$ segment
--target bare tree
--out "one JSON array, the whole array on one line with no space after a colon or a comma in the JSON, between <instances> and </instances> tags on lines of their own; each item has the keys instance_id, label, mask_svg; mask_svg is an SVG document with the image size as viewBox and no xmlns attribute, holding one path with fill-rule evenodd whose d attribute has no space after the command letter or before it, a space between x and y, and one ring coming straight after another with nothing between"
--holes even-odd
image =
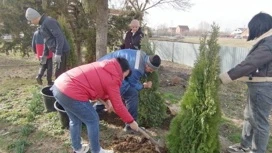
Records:
<instances>
[{"instance_id":1,"label":"bare tree","mask_svg":"<svg viewBox=\"0 0 272 153\"><path fill-rule=\"evenodd\" d=\"M159 24L157 31L156 29L157 32L155 33L159 36L162 36L167 35L168 31L166 30L168 30L168 26L165 24L161 24L160 26Z\"/></svg>"},{"instance_id":2,"label":"bare tree","mask_svg":"<svg viewBox=\"0 0 272 153\"><path fill-rule=\"evenodd\" d=\"M199 29L198 30L202 32L206 32L210 30L211 29L211 25L207 22L203 21L201 22L200 22L198 27Z\"/></svg>"},{"instance_id":3,"label":"bare tree","mask_svg":"<svg viewBox=\"0 0 272 153\"><path fill-rule=\"evenodd\" d=\"M143 20L142 19L144 15L144 12L151 8L159 6L162 7L170 7L175 9L180 10L186 11L187 9L191 8L192 4L190 1L191 0L125 0L125 6L129 6L137 13L139 13L139 20Z\"/></svg>"}]
</instances>

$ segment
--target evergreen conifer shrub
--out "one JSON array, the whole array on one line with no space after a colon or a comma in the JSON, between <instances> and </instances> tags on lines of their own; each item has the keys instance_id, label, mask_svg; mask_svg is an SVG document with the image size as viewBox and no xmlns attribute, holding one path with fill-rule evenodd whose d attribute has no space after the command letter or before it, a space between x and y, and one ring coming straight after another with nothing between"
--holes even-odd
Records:
<instances>
[{"instance_id":1,"label":"evergreen conifer shrub","mask_svg":"<svg viewBox=\"0 0 272 153\"><path fill-rule=\"evenodd\" d=\"M167 136L167 146L170 153L220 153L219 132L219 125L221 117L220 105L218 97L219 81L218 75L220 71L219 64L220 60L219 57L219 53L220 47L217 42L219 27L213 24L211 34L208 40L207 36L203 36L200 40L199 54L193 68L188 87L181 101L181 110L177 116L171 121L170 128L169 132Z\"/></svg>"},{"instance_id":2,"label":"evergreen conifer shrub","mask_svg":"<svg viewBox=\"0 0 272 153\"><path fill-rule=\"evenodd\" d=\"M143 126L149 127L160 126L163 122L163 121L166 117L166 106L164 102L164 100L157 90L158 90L159 86L159 79L158 72L152 72L147 75L146 78L142 79L142 82L147 81L152 81L152 88L150 89L144 89L140 91L140 97L139 102L140 100L139 107L138 122ZM142 39L141 45L141 49L149 55L154 55L154 48L149 41L148 37L147 36Z\"/></svg>"},{"instance_id":3,"label":"evergreen conifer shrub","mask_svg":"<svg viewBox=\"0 0 272 153\"><path fill-rule=\"evenodd\" d=\"M62 14L57 21L59 22L65 36L65 37L67 40L69 44L70 49L67 61L67 68L70 69L76 66L77 66L77 57L74 47L75 49L74 45L73 40L71 33L71 30L70 32L68 26L67 28L67 23L65 18Z\"/></svg>"}]
</instances>

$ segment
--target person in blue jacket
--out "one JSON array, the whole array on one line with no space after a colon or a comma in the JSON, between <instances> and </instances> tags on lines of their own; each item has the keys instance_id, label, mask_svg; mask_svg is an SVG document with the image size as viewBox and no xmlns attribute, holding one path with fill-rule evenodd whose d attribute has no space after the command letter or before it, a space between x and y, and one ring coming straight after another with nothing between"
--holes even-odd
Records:
<instances>
[{"instance_id":1,"label":"person in blue jacket","mask_svg":"<svg viewBox=\"0 0 272 153\"><path fill-rule=\"evenodd\" d=\"M138 114L138 105L139 101L138 92L143 89L146 88L151 88L152 86L152 81L148 81L143 83L141 83L140 79L146 75L146 73L151 73L154 71L158 70L159 67L161 63L161 58L157 55L147 55L144 51L131 49L121 49L123 50L118 50L110 53L97 60L99 61L120 57L127 59L129 63L131 70L131 75L127 79L123 80L122 84L121 89L120 88L122 98L128 110L136 122ZM104 105L98 103L94 105L94 106L98 112L99 112L104 109ZM124 129L126 131L131 131L131 129L127 124Z\"/></svg>"},{"instance_id":2,"label":"person in blue jacket","mask_svg":"<svg viewBox=\"0 0 272 153\"><path fill-rule=\"evenodd\" d=\"M44 41L45 45L43 55L41 60L41 64L46 64L46 60L50 49L55 55L55 64L56 62L55 76L56 78L61 74L67 70L66 66L67 64L67 57L70 50L70 48L68 42L65 37L58 22L54 19L45 15L41 15L35 10L29 7L26 11L25 16L27 20L36 25L40 25L40 31L44 38Z\"/></svg>"}]
</instances>

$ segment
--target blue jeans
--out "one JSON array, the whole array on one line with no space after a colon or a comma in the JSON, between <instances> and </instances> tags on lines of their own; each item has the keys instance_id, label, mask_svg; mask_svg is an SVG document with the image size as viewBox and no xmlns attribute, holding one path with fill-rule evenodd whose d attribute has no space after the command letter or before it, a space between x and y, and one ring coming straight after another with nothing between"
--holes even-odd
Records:
<instances>
[{"instance_id":1,"label":"blue jeans","mask_svg":"<svg viewBox=\"0 0 272 153\"><path fill-rule=\"evenodd\" d=\"M138 90L134 89L136 88L130 87L129 87L127 91L122 94L122 98L125 104L127 109L134 119L136 122L138 115L138 107L139 101ZM99 104L95 104L94 107L98 113L103 113L103 109L105 109L105 106L101 103L97 103ZM127 128L127 125L126 126Z\"/></svg>"},{"instance_id":2,"label":"blue jeans","mask_svg":"<svg viewBox=\"0 0 272 153\"><path fill-rule=\"evenodd\" d=\"M134 119L136 122L138 115L138 107L139 101L138 90L134 89L136 88L130 87L129 87L127 91L122 94L122 98L125 104L127 109Z\"/></svg>"},{"instance_id":3,"label":"blue jeans","mask_svg":"<svg viewBox=\"0 0 272 153\"><path fill-rule=\"evenodd\" d=\"M269 115L271 111L272 105L272 83L270 82L265 82L261 83L247 83L248 87L248 98L246 107L244 113L244 120L241 145L244 147L251 147L253 152L254 153L265 153L269 139L269 130L270 132L269 123Z\"/></svg>"},{"instance_id":4,"label":"blue jeans","mask_svg":"<svg viewBox=\"0 0 272 153\"><path fill-rule=\"evenodd\" d=\"M65 110L70 120L69 127L70 125L70 133L72 144L72 146L74 150L78 150L82 148L81 141L81 135L82 123L84 123L85 124L87 128L88 138L90 142L91 150L92 153L99 153L100 149L99 136L99 119L98 115L92 105L89 101L79 101L68 97L58 90L54 85L51 89L53 90L53 94L55 98L58 102Z\"/></svg>"}]
</instances>

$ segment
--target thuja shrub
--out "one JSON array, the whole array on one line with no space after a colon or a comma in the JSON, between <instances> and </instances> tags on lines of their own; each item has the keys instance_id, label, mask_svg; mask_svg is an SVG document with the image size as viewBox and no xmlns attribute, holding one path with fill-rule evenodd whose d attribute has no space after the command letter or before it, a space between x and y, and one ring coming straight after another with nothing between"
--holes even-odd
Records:
<instances>
[{"instance_id":1,"label":"thuja shrub","mask_svg":"<svg viewBox=\"0 0 272 153\"><path fill-rule=\"evenodd\" d=\"M158 79L158 74L156 73L152 73L147 76L147 80L152 80L153 84L151 89L145 89L140 92L140 96L139 113L138 118L139 122L142 126L149 127L157 127L161 125L166 117L166 106L164 102L164 100L159 92L157 91L155 83Z\"/></svg>"},{"instance_id":2,"label":"thuja shrub","mask_svg":"<svg viewBox=\"0 0 272 153\"><path fill-rule=\"evenodd\" d=\"M219 27L213 24L211 34L208 39L207 36L203 36L200 40L199 54L193 68L188 87L181 101L181 111L177 115L171 122L169 132L167 136L167 147L170 153L220 153L219 132L219 125L221 117L221 112L219 106L220 106L218 97L219 81L218 75L220 71L219 64L220 60L219 57L219 53L220 47L217 42Z\"/></svg>"},{"instance_id":3,"label":"thuja shrub","mask_svg":"<svg viewBox=\"0 0 272 153\"><path fill-rule=\"evenodd\" d=\"M74 45L73 40L71 33L71 32L68 27L65 17L63 15L61 16L60 16L58 20L60 24L64 34L68 42L70 49L67 61L67 69L70 69L76 66L77 66L77 57L74 47L75 49Z\"/></svg>"},{"instance_id":4,"label":"thuja shrub","mask_svg":"<svg viewBox=\"0 0 272 153\"><path fill-rule=\"evenodd\" d=\"M149 73L146 77L142 79L142 82L148 81L152 81L152 88L150 89L144 89L140 91L140 97L139 102L140 100L139 107L138 122L143 126L149 127L160 126L163 122L163 121L166 117L166 106L164 102L164 100L157 90L158 90L159 86L159 77L158 72L151 72L153 73ZM154 55L154 47L152 47L150 41L149 43L148 37L144 37L142 40L141 45L141 50L145 51L148 55Z\"/></svg>"}]
</instances>

